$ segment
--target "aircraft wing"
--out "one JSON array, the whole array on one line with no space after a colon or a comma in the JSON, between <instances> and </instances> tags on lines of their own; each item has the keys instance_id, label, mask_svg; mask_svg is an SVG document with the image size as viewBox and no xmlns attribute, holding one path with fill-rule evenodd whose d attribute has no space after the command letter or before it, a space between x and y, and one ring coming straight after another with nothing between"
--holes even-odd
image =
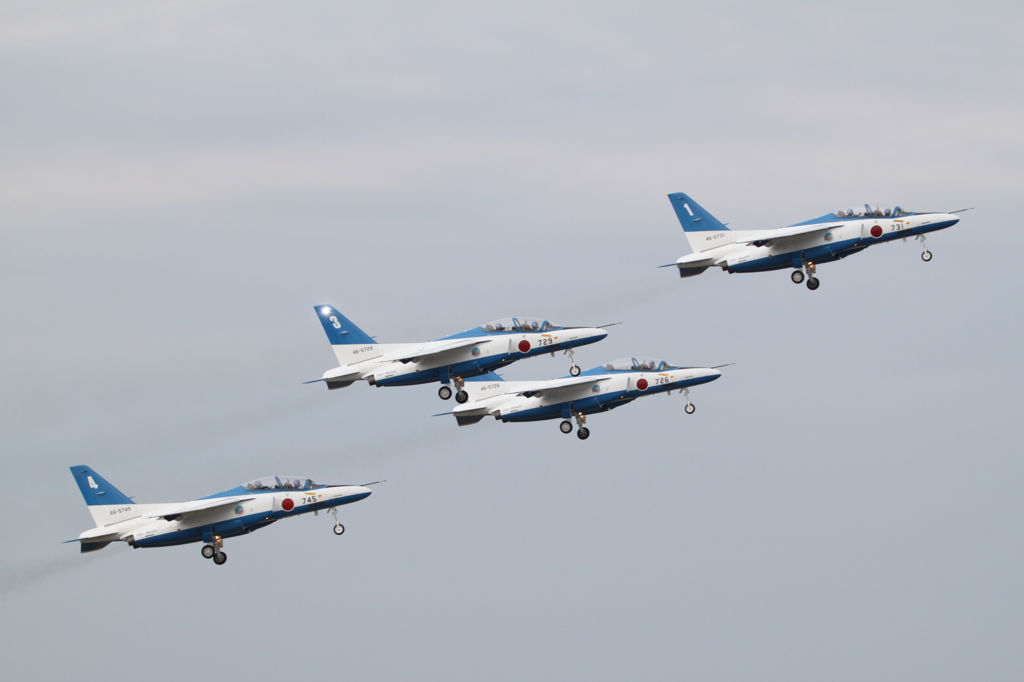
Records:
<instances>
[{"instance_id":1,"label":"aircraft wing","mask_svg":"<svg viewBox=\"0 0 1024 682\"><path fill-rule=\"evenodd\" d=\"M542 382L538 382L519 387L507 394L514 394L537 393L543 391L548 391L566 388L609 380L612 377L606 376L595 377L593 376L577 376Z\"/></svg>"},{"instance_id":2,"label":"aircraft wing","mask_svg":"<svg viewBox=\"0 0 1024 682\"><path fill-rule=\"evenodd\" d=\"M422 358L489 342L489 339L471 338L460 338L434 344L426 344L379 357L378 361L388 361L407 362L415 358Z\"/></svg>"},{"instance_id":3,"label":"aircraft wing","mask_svg":"<svg viewBox=\"0 0 1024 682\"><path fill-rule=\"evenodd\" d=\"M782 228L771 230L757 231L749 237L736 240L734 243L741 244L745 244L759 242L764 242L770 240L783 240L789 238L809 235L834 229L843 225L845 223L837 222L829 223L818 223L807 225L801 225Z\"/></svg>"},{"instance_id":4,"label":"aircraft wing","mask_svg":"<svg viewBox=\"0 0 1024 682\"><path fill-rule=\"evenodd\" d=\"M158 511L145 515L149 518L153 518L174 516L192 513L202 511L206 511L236 505L241 502L252 500L256 496L234 496L230 497L225 497L196 500L177 505L173 505L159 509Z\"/></svg>"}]
</instances>

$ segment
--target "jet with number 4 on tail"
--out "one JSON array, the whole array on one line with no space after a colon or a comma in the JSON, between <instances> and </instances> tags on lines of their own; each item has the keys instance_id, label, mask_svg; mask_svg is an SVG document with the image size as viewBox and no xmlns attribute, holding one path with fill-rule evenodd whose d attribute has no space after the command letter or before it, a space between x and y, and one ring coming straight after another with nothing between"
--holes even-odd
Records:
<instances>
[{"instance_id":1,"label":"jet with number 4 on tail","mask_svg":"<svg viewBox=\"0 0 1024 682\"><path fill-rule=\"evenodd\" d=\"M223 492L183 503L137 504L89 467L80 464L70 468L88 507L96 527L67 542L80 542L82 553L100 550L112 542L122 541L134 548L161 547L202 542L202 556L221 566L228 559L222 548L224 538L247 534L283 519L310 512L327 511L335 517L334 533L341 536L345 529L337 520L337 507L362 500L372 494L369 485L324 485L304 477L282 476L264 477Z\"/></svg>"},{"instance_id":2,"label":"jet with number 4 on tail","mask_svg":"<svg viewBox=\"0 0 1024 682\"><path fill-rule=\"evenodd\" d=\"M922 261L931 261L932 255L924 245L926 234L953 226L960 220L955 214L969 209L945 213L908 211L899 207L889 208L868 205L842 210L786 227L766 230L730 230L683 192L668 195L693 252L664 267L677 267L681 277L695 277L714 265L730 273L759 272L792 268L791 280L798 284L805 281L809 289L816 290L820 283L815 275L817 265L842 259L876 244L914 237L922 243Z\"/></svg>"},{"instance_id":3,"label":"jet with number 4 on tail","mask_svg":"<svg viewBox=\"0 0 1024 682\"><path fill-rule=\"evenodd\" d=\"M608 335L604 328L562 327L538 318L514 317L496 320L464 332L432 341L416 343L380 344L330 305L318 305L315 309L338 360L339 367L325 372L322 378L305 383L325 382L329 389L344 388L359 380L364 380L374 386L401 386L440 382L439 396L446 401L453 395L452 384L455 388L457 402L465 402L469 396L463 388L466 379L486 374L515 361L542 354L563 351L569 355L572 362L570 373L577 376L581 370L572 360L574 348L599 341Z\"/></svg>"},{"instance_id":4,"label":"jet with number 4 on tail","mask_svg":"<svg viewBox=\"0 0 1024 682\"><path fill-rule=\"evenodd\" d=\"M689 388L716 380L722 375L718 368L680 367L657 359L629 357L582 372L578 375L543 381L507 382L496 374L478 377L466 383L470 399L447 414L454 415L460 426L475 424L488 415L504 422L519 422L561 419L560 430L567 435L573 431L572 419L576 421L578 438L585 440L591 433L585 425L587 415L611 410L645 396L679 390L686 398L685 412L691 414L696 410L689 398Z\"/></svg>"}]
</instances>

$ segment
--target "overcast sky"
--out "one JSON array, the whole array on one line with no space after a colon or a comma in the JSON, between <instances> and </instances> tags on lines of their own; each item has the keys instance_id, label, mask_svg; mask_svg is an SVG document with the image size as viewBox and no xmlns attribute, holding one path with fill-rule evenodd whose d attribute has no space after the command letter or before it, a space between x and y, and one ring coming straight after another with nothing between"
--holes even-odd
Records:
<instances>
[{"instance_id":1,"label":"overcast sky","mask_svg":"<svg viewBox=\"0 0 1024 682\"><path fill-rule=\"evenodd\" d=\"M1019 680L1024 676L1021 313L1024 188L1024 10L1018 2L938 3L503 3L11 2L0 5L0 429L9 492L0 501L0 658L10 679L151 679L302 676L380 680ZM691 391L698 412L686 416L682 397L651 397L589 420L590 440L560 435L556 423L455 425L433 387L304 386L335 363L312 306L330 302L382 343L436 339L506 315L538 316L569 325L623 324L575 356L584 367L635 354L691 365L734 363L719 381ZM140 503L196 499L266 474L297 474L342 484L387 479L368 500L341 510L348 533L334 537L330 518L305 516L226 542L227 566L202 560L198 545L135 551L121 544L82 557L70 540L92 525L68 466L87 463ZM777 228L865 201L939 212L973 207L954 228L928 236L934 260L923 264L918 243L891 243L819 269L820 290L794 286L784 272L680 279L662 265L690 252L665 194L684 190L732 228ZM516 363L506 379L546 379L566 374L566 357Z\"/></svg>"}]
</instances>

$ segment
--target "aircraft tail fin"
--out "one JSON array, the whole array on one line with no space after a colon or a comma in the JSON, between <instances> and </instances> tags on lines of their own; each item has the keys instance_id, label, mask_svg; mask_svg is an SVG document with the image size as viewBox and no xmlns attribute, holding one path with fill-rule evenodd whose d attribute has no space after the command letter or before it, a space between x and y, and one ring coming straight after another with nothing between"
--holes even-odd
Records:
<instances>
[{"instance_id":1,"label":"aircraft tail fin","mask_svg":"<svg viewBox=\"0 0 1024 682\"><path fill-rule=\"evenodd\" d=\"M686 194L681 192L668 195L690 245L694 252L701 252L734 241L735 237L726 225L722 223Z\"/></svg>"},{"instance_id":2,"label":"aircraft tail fin","mask_svg":"<svg viewBox=\"0 0 1024 682\"><path fill-rule=\"evenodd\" d=\"M332 345L368 345L377 343L372 338L343 315L332 306L325 304L314 307L316 311L329 340Z\"/></svg>"},{"instance_id":3,"label":"aircraft tail fin","mask_svg":"<svg viewBox=\"0 0 1024 682\"><path fill-rule=\"evenodd\" d=\"M70 468L97 527L109 525L138 515L136 503L88 466L84 465L77 465Z\"/></svg>"}]
</instances>

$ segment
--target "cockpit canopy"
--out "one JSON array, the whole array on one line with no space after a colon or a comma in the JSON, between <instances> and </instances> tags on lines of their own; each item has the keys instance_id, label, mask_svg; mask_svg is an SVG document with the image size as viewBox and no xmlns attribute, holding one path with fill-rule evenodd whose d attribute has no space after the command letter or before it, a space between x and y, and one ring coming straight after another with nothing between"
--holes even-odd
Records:
<instances>
[{"instance_id":1,"label":"cockpit canopy","mask_svg":"<svg viewBox=\"0 0 1024 682\"><path fill-rule=\"evenodd\" d=\"M630 357L613 361L603 365L603 369L609 371L663 371L677 369L680 367L668 363L663 360L652 358L636 358Z\"/></svg>"},{"instance_id":2,"label":"cockpit canopy","mask_svg":"<svg viewBox=\"0 0 1024 682\"><path fill-rule=\"evenodd\" d=\"M496 320L480 326L486 332L542 332L554 330L562 328L539 318L525 317L510 317Z\"/></svg>"},{"instance_id":3,"label":"cockpit canopy","mask_svg":"<svg viewBox=\"0 0 1024 682\"><path fill-rule=\"evenodd\" d=\"M323 484L317 483L311 479L293 476L268 476L245 483L243 486L246 490L308 490L316 488L323 487Z\"/></svg>"},{"instance_id":4,"label":"cockpit canopy","mask_svg":"<svg viewBox=\"0 0 1024 682\"><path fill-rule=\"evenodd\" d=\"M913 214L912 212L906 211L898 206L893 208L874 205L864 204L863 206L852 208L837 210L834 215L839 218L861 218L868 217L887 218L904 216Z\"/></svg>"}]
</instances>

